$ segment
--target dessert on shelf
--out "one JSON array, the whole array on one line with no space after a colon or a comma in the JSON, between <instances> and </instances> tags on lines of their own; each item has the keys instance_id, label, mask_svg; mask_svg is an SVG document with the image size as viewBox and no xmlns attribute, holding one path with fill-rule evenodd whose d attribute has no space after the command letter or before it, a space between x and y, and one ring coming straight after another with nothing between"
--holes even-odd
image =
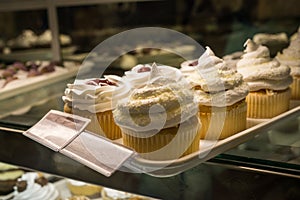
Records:
<instances>
[{"instance_id":1,"label":"dessert on shelf","mask_svg":"<svg viewBox=\"0 0 300 200\"><path fill-rule=\"evenodd\" d=\"M198 114L203 126L200 130L201 138L217 140L218 139L223 139L246 129L246 116L247 106L245 99L248 93L248 85L243 80L242 75L233 69L223 60L217 57L209 47L206 47L206 51L202 54L198 60L197 65L181 65L181 71L193 89L197 104L200 108Z\"/></svg>"},{"instance_id":2,"label":"dessert on shelf","mask_svg":"<svg viewBox=\"0 0 300 200\"><path fill-rule=\"evenodd\" d=\"M163 74L154 63L151 67L150 77L147 83L144 87L134 89L128 98L118 102L116 108L113 113L116 124L119 125L122 131L122 139L124 145L134 149L143 157L156 160L167 160L175 159L199 150L199 139L198 130L201 126L197 117L197 107L195 103L193 94L187 82L182 79L178 81Z\"/></svg>"},{"instance_id":3,"label":"dessert on shelf","mask_svg":"<svg viewBox=\"0 0 300 200\"><path fill-rule=\"evenodd\" d=\"M59 192L52 183L48 182L47 178L41 173L35 172L28 172L24 174L23 174L21 178L19 178L14 189L13 196L13 200L35 199L38 200L59 200L60 196Z\"/></svg>"},{"instance_id":4,"label":"dessert on shelf","mask_svg":"<svg viewBox=\"0 0 300 200\"><path fill-rule=\"evenodd\" d=\"M266 33L258 33L253 36L253 41L257 44L263 45L269 48L270 54L271 57L275 57L277 53L281 51L288 46L289 40L287 34L283 32L274 34Z\"/></svg>"},{"instance_id":5,"label":"dessert on shelf","mask_svg":"<svg viewBox=\"0 0 300 200\"><path fill-rule=\"evenodd\" d=\"M12 165L0 162L0 195L7 195L13 191L13 189L17 182L18 178L19 178L24 174L24 170Z\"/></svg>"},{"instance_id":6,"label":"dessert on shelf","mask_svg":"<svg viewBox=\"0 0 300 200\"><path fill-rule=\"evenodd\" d=\"M102 78L94 78L77 80L73 83L67 84L64 95L62 98L65 104L64 107L64 112L71 113L91 119L91 121L86 129L92 132L106 137L113 140L121 137L121 132L119 128L115 123L113 119L112 111L115 107L116 102L128 96L130 91L130 86L125 80L118 76L114 75L107 75Z\"/></svg>"},{"instance_id":7,"label":"dessert on shelf","mask_svg":"<svg viewBox=\"0 0 300 200\"><path fill-rule=\"evenodd\" d=\"M290 74L290 69L288 66L280 64L277 60L270 57L269 51L267 47L257 44L250 39L245 42L245 53L242 58L237 64L237 71L243 75L244 81L248 83L250 91L248 95L246 100L248 105L247 116L249 118L258 120L259 119L269 119L278 115L288 110L289 108L290 97L291 95L290 85L292 82L292 78Z\"/></svg>"},{"instance_id":8,"label":"dessert on shelf","mask_svg":"<svg viewBox=\"0 0 300 200\"><path fill-rule=\"evenodd\" d=\"M282 65L286 65L290 67L291 71L291 74L293 78L293 82L291 86L291 99L294 100L300 100L300 28L299 26L298 32L295 33L297 37L296 37L292 40L290 42L289 46L281 52L278 52L276 58Z\"/></svg>"}]
</instances>

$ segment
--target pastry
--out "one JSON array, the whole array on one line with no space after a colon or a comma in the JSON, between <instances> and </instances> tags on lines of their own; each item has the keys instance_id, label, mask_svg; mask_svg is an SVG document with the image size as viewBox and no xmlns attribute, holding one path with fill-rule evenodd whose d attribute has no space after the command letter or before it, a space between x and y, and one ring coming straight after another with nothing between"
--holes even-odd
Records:
<instances>
[{"instance_id":1,"label":"pastry","mask_svg":"<svg viewBox=\"0 0 300 200\"><path fill-rule=\"evenodd\" d=\"M36 40L34 44L35 47L50 47L52 40L52 35L51 30L46 30L40 35L38 35ZM60 34L59 37L60 45L64 47L70 45L72 41L70 36L64 34Z\"/></svg>"},{"instance_id":2,"label":"pastry","mask_svg":"<svg viewBox=\"0 0 300 200\"><path fill-rule=\"evenodd\" d=\"M147 64L140 64L133 67L130 71L126 71L125 73L125 77L131 85L132 89L144 87L149 79L150 75L150 73L152 69L151 65ZM176 80L174 81L179 81L179 80L182 76L181 72L177 68L169 66L163 65L158 65L157 67L160 72L164 76Z\"/></svg>"},{"instance_id":3,"label":"pastry","mask_svg":"<svg viewBox=\"0 0 300 200\"><path fill-rule=\"evenodd\" d=\"M246 114L247 106L245 99L248 93L248 85L243 80L242 75L233 70L225 61L215 56L210 48L206 46L206 50L198 60L198 66L192 66L182 67L181 70L193 89L199 109L198 115L202 123L202 127L200 130L201 138L213 140L223 139L239 132L246 128Z\"/></svg>"},{"instance_id":4,"label":"pastry","mask_svg":"<svg viewBox=\"0 0 300 200\"><path fill-rule=\"evenodd\" d=\"M28 199L43 200L59 200L59 193L58 191L52 183L49 183L47 179L40 173L33 172L30 172L23 174L21 178L19 178L14 189L13 196L13 200L23 200Z\"/></svg>"},{"instance_id":5,"label":"pastry","mask_svg":"<svg viewBox=\"0 0 300 200\"><path fill-rule=\"evenodd\" d=\"M291 99L296 100L300 100L300 27L298 30L297 36L295 39L291 40L289 46L285 49L284 49L282 53L280 51L277 55L276 58L281 64L289 66L291 69L291 74L293 78L293 82L291 86Z\"/></svg>"},{"instance_id":6,"label":"pastry","mask_svg":"<svg viewBox=\"0 0 300 200\"><path fill-rule=\"evenodd\" d=\"M114 189L107 188L103 188L102 193L101 191L102 199L103 200L150 200L154 198L152 198L143 196L130 193L116 190Z\"/></svg>"},{"instance_id":7,"label":"pastry","mask_svg":"<svg viewBox=\"0 0 300 200\"><path fill-rule=\"evenodd\" d=\"M255 43L250 39L248 39L245 44L246 48L245 53L242 58L237 64L237 71L243 75L244 80L248 83L250 91L246 99L248 106L247 114L248 118L262 119L266 119L271 118L275 116L288 110L289 108L289 103L291 92L289 87L292 82L292 78L290 75L290 68L285 65L281 65L277 60L270 58L269 51L266 46L259 45Z\"/></svg>"},{"instance_id":8,"label":"pastry","mask_svg":"<svg viewBox=\"0 0 300 200\"><path fill-rule=\"evenodd\" d=\"M103 78L97 78L77 80L72 84L67 84L67 88L65 90L65 94L62 98L65 104L64 107L64 112L71 113L91 119L91 121L86 129L94 133L102 135L112 140L117 139L121 137L121 132L119 128L115 123L113 119L112 111L114 108L117 101L123 98L126 98L129 94L130 88L126 81L124 81L121 77L114 75L108 75Z\"/></svg>"},{"instance_id":9,"label":"pastry","mask_svg":"<svg viewBox=\"0 0 300 200\"><path fill-rule=\"evenodd\" d=\"M102 187L97 185L89 184L84 182L68 179L67 182L67 186L70 191L72 195L77 196L84 196L88 198L97 198L101 196ZM82 199L84 199L83 197Z\"/></svg>"},{"instance_id":10,"label":"pastry","mask_svg":"<svg viewBox=\"0 0 300 200\"><path fill-rule=\"evenodd\" d=\"M278 51L279 53L280 51L288 46L289 40L287 36L287 34L282 32L282 33L273 34L263 33L258 33L253 36L253 41L257 44L263 45L269 48L270 54L271 57L275 57Z\"/></svg>"},{"instance_id":11,"label":"pastry","mask_svg":"<svg viewBox=\"0 0 300 200\"><path fill-rule=\"evenodd\" d=\"M32 30L27 29L23 31L22 31L21 35L17 36L17 37L7 41L7 46L12 49L15 50L21 50L25 49L32 48L36 42L38 37Z\"/></svg>"},{"instance_id":12,"label":"pastry","mask_svg":"<svg viewBox=\"0 0 300 200\"><path fill-rule=\"evenodd\" d=\"M197 107L194 101L193 94L188 85L184 80L176 81L162 75L155 64L153 64L148 83L145 87L134 89L129 98L118 103L116 108L113 112L115 121L121 128L122 132L123 144L135 150L142 156L149 159L160 160L175 159L193 152L199 150L199 138L197 134L200 125L197 116Z\"/></svg>"},{"instance_id":13,"label":"pastry","mask_svg":"<svg viewBox=\"0 0 300 200\"><path fill-rule=\"evenodd\" d=\"M18 167L0 162L0 195L5 195L13 191L13 188L16 183L18 178L22 176L23 173L24 175L24 170L18 168Z\"/></svg>"}]
</instances>

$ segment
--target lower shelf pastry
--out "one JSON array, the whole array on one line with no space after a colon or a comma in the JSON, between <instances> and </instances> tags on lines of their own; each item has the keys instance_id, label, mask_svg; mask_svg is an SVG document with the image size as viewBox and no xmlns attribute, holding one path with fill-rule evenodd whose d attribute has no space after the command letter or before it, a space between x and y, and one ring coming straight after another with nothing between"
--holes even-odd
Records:
<instances>
[{"instance_id":1,"label":"lower shelf pastry","mask_svg":"<svg viewBox=\"0 0 300 200\"><path fill-rule=\"evenodd\" d=\"M60 199L58 190L55 188L54 184L48 182L47 178L40 173L33 172L29 172L24 174L23 174L21 178L19 178L14 189L13 196L13 200L23 200L27 199L44 200L58 200Z\"/></svg>"},{"instance_id":2,"label":"lower shelf pastry","mask_svg":"<svg viewBox=\"0 0 300 200\"><path fill-rule=\"evenodd\" d=\"M90 198L99 198L101 195L102 187L100 186L95 185L86 183L84 182L72 180L68 179L66 185L67 183L67 188L69 189L71 194L75 196L84 196Z\"/></svg>"},{"instance_id":3,"label":"lower shelf pastry","mask_svg":"<svg viewBox=\"0 0 300 200\"><path fill-rule=\"evenodd\" d=\"M24 172L23 170L11 165L3 163L0 163L0 195L6 195L12 192L13 190L13 188L16 183L18 178L21 177Z\"/></svg>"},{"instance_id":4,"label":"lower shelf pastry","mask_svg":"<svg viewBox=\"0 0 300 200\"><path fill-rule=\"evenodd\" d=\"M154 200L153 198L142 196L130 193L125 192L112 189L108 188L103 188L102 193L102 200Z\"/></svg>"}]
</instances>

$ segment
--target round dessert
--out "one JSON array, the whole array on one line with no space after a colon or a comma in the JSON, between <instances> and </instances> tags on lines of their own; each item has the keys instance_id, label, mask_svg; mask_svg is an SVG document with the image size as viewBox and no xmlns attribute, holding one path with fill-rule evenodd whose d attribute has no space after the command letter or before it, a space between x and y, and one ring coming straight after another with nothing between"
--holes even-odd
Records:
<instances>
[{"instance_id":1,"label":"round dessert","mask_svg":"<svg viewBox=\"0 0 300 200\"><path fill-rule=\"evenodd\" d=\"M246 100L248 104L248 108L247 113L248 118L262 119L266 119L271 118L275 116L288 110L290 97L291 92L289 87L292 82L292 78L290 75L290 69L288 66L282 65L276 60L270 58L269 51L266 46L259 45L248 39L245 44L246 48L245 53L242 58L237 64L237 71L243 75L244 80L248 83L250 91L248 95Z\"/></svg>"},{"instance_id":2,"label":"round dessert","mask_svg":"<svg viewBox=\"0 0 300 200\"><path fill-rule=\"evenodd\" d=\"M289 46L285 49L284 49L282 53L280 51L277 55L276 58L281 64L289 66L291 69L291 74L293 78L293 82L291 86L291 99L296 100L300 100L300 27L298 30L297 36L295 39L291 40Z\"/></svg>"},{"instance_id":3,"label":"round dessert","mask_svg":"<svg viewBox=\"0 0 300 200\"><path fill-rule=\"evenodd\" d=\"M198 60L198 66L192 66L182 67L181 69L186 78L191 85L193 89L196 100L199 106L199 117L202 123L202 127L200 130L201 138L210 139L212 140L223 139L239 132L246 128L246 116L247 106L245 99L248 93L248 85L243 80L242 75L238 73L229 66L221 59L215 56L210 48L206 46L206 50Z\"/></svg>"},{"instance_id":4,"label":"round dessert","mask_svg":"<svg viewBox=\"0 0 300 200\"><path fill-rule=\"evenodd\" d=\"M102 195L102 200L148 200L153 199L148 197L147 197L130 193L116 190L114 189L107 188L103 188L101 195Z\"/></svg>"},{"instance_id":5,"label":"round dessert","mask_svg":"<svg viewBox=\"0 0 300 200\"><path fill-rule=\"evenodd\" d=\"M102 187L97 185L89 184L84 182L72 180L68 179L67 182L67 186L70 191L72 195L77 196L84 196L88 198L97 198L101 196Z\"/></svg>"},{"instance_id":6,"label":"round dessert","mask_svg":"<svg viewBox=\"0 0 300 200\"><path fill-rule=\"evenodd\" d=\"M33 172L29 172L22 175L22 177L18 179L18 181L15 187L14 186L13 200L22 200L26 199L35 200L58 200L59 198L59 193L52 183L48 183L48 181L42 174Z\"/></svg>"},{"instance_id":7,"label":"round dessert","mask_svg":"<svg viewBox=\"0 0 300 200\"><path fill-rule=\"evenodd\" d=\"M132 89L144 87L147 83L149 79L151 70L152 70L152 66L148 64L140 64L133 67L130 71L126 71L125 74L126 79L128 80L131 85ZM167 77L176 81L179 81L182 76L180 70L174 67L163 65L158 65L157 68L164 77Z\"/></svg>"},{"instance_id":8,"label":"round dessert","mask_svg":"<svg viewBox=\"0 0 300 200\"><path fill-rule=\"evenodd\" d=\"M288 37L286 33L278 33L274 34L264 33L258 33L253 36L253 41L257 44L263 45L269 48L270 54L271 57L275 57L277 53L278 52L282 51L282 49L286 48L288 45L289 41Z\"/></svg>"},{"instance_id":9,"label":"round dessert","mask_svg":"<svg viewBox=\"0 0 300 200\"><path fill-rule=\"evenodd\" d=\"M199 150L199 142L200 138L197 134L200 125L197 116L198 109L194 101L194 96L188 85L183 80L179 81L162 76L156 65L153 65L150 75L150 79L145 87L133 90L129 98L119 103L113 112L115 121L121 128L122 132L123 144L135 150L144 158L155 160L162 160L175 159L193 152Z\"/></svg>"},{"instance_id":10,"label":"round dessert","mask_svg":"<svg viewBox=\"0 0 300 200\"><path fill-rule=\"evenodd\" d=\"M0 162L0 195L6 195L12 192L13 191L13 187L16 185L17 179L21 177L24 173L24 171L18 168L18 167L3 163Z\"/></svg>"},{"instance_id":11,"label":"round dessert","mask_svg":"<svg viewBox=\"0 0 300 200\"><path fill-rule=\"evenodd\" d=\"M108 75L103 78L86 79L82 80L77 80L72 84L67 84L67 88L65 90L65 94L62 98L65 104L64 109L65 112L74 114L91 119L91 121L86 129L94 133L102 135L112 140L117 139L121 137L121 132L119 128L115 123L113 119L112 111L115 107L116 102L121 99L126 98L129 94L130 88L127 83L121 77L114 75Z\"/></svg>"}]
</instances>

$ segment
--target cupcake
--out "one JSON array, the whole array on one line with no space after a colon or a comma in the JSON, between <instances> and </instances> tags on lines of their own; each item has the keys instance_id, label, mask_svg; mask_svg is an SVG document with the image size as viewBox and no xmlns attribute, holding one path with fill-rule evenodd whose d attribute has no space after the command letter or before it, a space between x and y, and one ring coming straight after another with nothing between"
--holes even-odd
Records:
<instances>
[{"instance_id":1,"label":"cupcake","mask_svg":"<svg viewBox=\"0 0 300 200\"><path fill-rule=\"evenodd\" d=\"M247 114L248 118L261 119L268 119L280 114L288 110L290 97L291 92L289 87L292 82L292 78L290 75L290 69L287 65L282 65L276 60L270 58L269 51L266 46L259 45L248 39L245 44L246 48L245 53L242 58L237 64L237 71L243 75L244 80L248 83L250 91L246 99L248 106Z\"/></svg>"},{"instance_id":2,"label":"cupcake","mask_svg":"<svg viewBox=\"0 0 300 200\"><path fill-rule=\"evenodd\" d=\"M42 174L34 172L30 172L22 175L22 176L18 181L15 187L14 186L13 199L14 200L34 199L37 200L58 200L59 198L59 193L52 183L49 183L45 177Z\"/></svg>"},{"instance_id":3,"label":"cupcake","mask_svg":"<svg viewBox=\"0 0 300 200\"><path fill-rule=\"evenodd\" d=\"M202 123L202 127L200 131L201 138L214 140L226 138L243 130L246 128L246 116L247 106L245 99L248 93L248 85L243 80L242 75L233 70L225 61L215 56L210 48L206 46L206 50L198 60L198 66L192 66L182 67L181 70L193 89L199 109L198 115Z\"/></svg>"},{"instance_id":4,"label":"cupcake","mask_svg":"<svg viewBox=\"0 0 300 200\"><path fill-rule=\"evenodd\" d=\"M269 49L271 58L272 57L275 57L277 53L278 52L282 51L282 49L286 48L288 45L289 40L287 34L282 32L282 33L271 34L267 33L258 33L253 36L253 41L257 44L266 46Z\"/></svg>"},{"instance_id":5,"label":"cupcake","mask_svg":"<svg viewBox=\"0 0 300 200\"><path fill-rule=\"evenodd\" d=\"M15 185L17 181L17 179L21 177L24 173L24 171L23 170L18 168L18 167L3 163L0 162L0 195L6 195L12 192L13 192L13 188Z\"/></svg>"},{"instance_id":6,"label":"cupcake","mask_svg":"<svg viewBox=\"0 0 300 200\"><path fill-rule=\"evenodd\" d=\"M143 87L147 84L148 78L149 80L151 69L152 71L152 66L148 64L140 64L133 67L130 71L126 71L125 74L125 76L128 81L133 89ZM179 81L182 76L181 72L177 68L169 66L163 65L158 65L157 68L162 75L163 73L163 76L167 77L176 81Z\"/></svg>"},{"instance_id":7,"label":"cupcake","mask_svg":"<svg viewBox=\"0 0 300 200\"><path fill-rule=\"evenodd\" d=\"M200 125L197 116L197 107L194 101L194 97L192 92L184 80L178 81L163 76L155 64L153 64L148 83L143 88L134 89L129 98L119 102L116 108L113 112L114 118L116 122L121 128L122 132L123 144L133 149L145 158L155 160L166 160L175 159L199 150L199 138L197 134Z\"/></svg>"},{"instance_id":8,"label":"cupcake","mask_svg":"<svg viewBox=\"0 0 300 200\"><path fill-rule=\"evenodd\" d=\"M293 82L291 86L291 99L294 100L300 100L300 29L299 27L297 35L298 34L296 38L290 41L288 48L284 49L282 53L280 52L277 54L276 58L282 65L286 65L290 67L291 71L291 74L293 78Z\"/></svg>"},{"instance_id":9,"label":"cupcake","mask_svg":"<svg viewBox=\"0 0 300 200\"><path fill-rule=\"evenodd\" d=\"M77 181L69 179L68 181L67 179L67 186L70 191L72 195L77 196L84 196L90 198L99 198L101 195L102 188L101 186L85 183L86 182Z\"/></svg>"},{"instance_id":10,"label":"cupcake","mask_svg":"<svg viewBox=\"0 0 300 200\"><path fill-rule=\"evenodd\" d=\"M67 84L67 88L65 90L65 94L62 98L65 104L64 109L65 112L74 114L91 119L91 121L86 129L91 132L105 136L112 140L117 139L121 137L121 132L119 128L115 123L113 119L112 111L115 106L115 102L120 99L125 98L129 94L130 88L126 82L121 77L114 75L108 75L103 78L85 79L81 80L77 80L72 84Z\"/></svg>"}]
</instances>

